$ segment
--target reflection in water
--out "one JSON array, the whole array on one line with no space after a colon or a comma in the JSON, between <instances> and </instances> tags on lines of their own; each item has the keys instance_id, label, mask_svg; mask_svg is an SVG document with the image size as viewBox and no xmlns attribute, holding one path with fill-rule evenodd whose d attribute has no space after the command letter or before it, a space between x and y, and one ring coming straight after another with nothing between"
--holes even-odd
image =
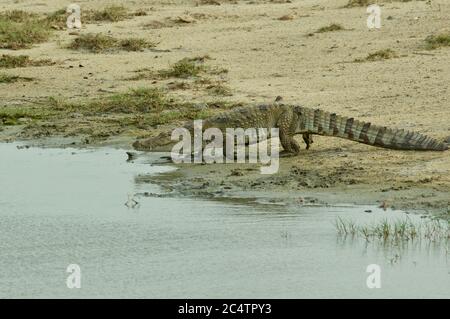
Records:
<instances>
[{"instance_id":1,"label":"reflection in water","mask_svg":"<svg viewBox=\"0 0 450 319\"><path fill-rule=\"evenodd\" d=\"M378 297L450 297L450 280L447 247L424 241L395 245L387 245L358 238L337 236L334 221L343 216L361 223L369 223L402 213L369 207L349 207L286 206L198 200L172 197L134 196L139 205L132 209L125 206L129 194L161 193L161 189L151 184L151 175L169 168L138 161L128 162L126 152L109 149L85 150L61 149L17 149L14 144L0 144L1 163L0 168L0 297L88 297L221 298ZM369 289L366 284L368 264L377 264L381 266L382 289ZM68 264L80 265L82 276L81 289L68 289L66 285ZM135 183L136 176L146 176L146 182ZM363 213L370 208L374 213Z\"/></svg>"}]
</instances>

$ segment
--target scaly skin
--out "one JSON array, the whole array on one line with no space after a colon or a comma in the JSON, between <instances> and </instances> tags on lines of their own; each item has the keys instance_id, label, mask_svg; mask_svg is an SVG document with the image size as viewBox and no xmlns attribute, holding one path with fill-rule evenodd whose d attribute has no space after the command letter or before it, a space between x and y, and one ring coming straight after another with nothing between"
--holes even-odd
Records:
<instances>
[{"instance_id":1,"label":"scaly skin","mask_svg":"<svg viewBox=\"0 0 450 319\"><path fill-rule=\"evenodd\" d=\"M421 134L397 129L391 129L356 120L320 110L298 106L275 103L264 105L257 105L238 108L203 120L203 130L213 127L217 128L225 132L226 128L278 128L280 141L285 152L295 156L301 150L299 145L293 137L298 134L302 134L308 150L312 141L312 135L334 136L378 147L403 150L418 150L443 151L449 149L447 144ZM132 145L136 150L151 151L169 151L175 142L170 140L171 132L164 132L156 137L137 141ZM193 132L193 124L183 126Z\"/></svg>"}]
</instances>

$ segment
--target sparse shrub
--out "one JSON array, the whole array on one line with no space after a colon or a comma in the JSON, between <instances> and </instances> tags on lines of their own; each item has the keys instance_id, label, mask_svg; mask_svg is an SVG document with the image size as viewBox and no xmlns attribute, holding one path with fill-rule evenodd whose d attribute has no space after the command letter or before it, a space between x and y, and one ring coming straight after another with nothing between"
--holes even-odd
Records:
<instances>
[{"instance_id":1,"label":"sparse shrub","mask_svg":"<svg viewBox=\"0 0 450 319\"><path fill-rule=\"evenodd\" d=\"M119 45L121 49L128 51L142 51L147 48L155 47L157 45L144 39L138 38L130 38L128 39L120 40Z\"/></svg>"},{"instance_id":2,"label":"sparse shrub","mask_svg":"<svg viewBox=\"0 0 450 319\"><path fill-rule=\"evenodd\" d=\"M70 48L76 50L85 50L96 53L103 52L107 50L111 50L117 46L117 39L113 38L113 37L101 34L83 34L73 40L69 47Z\"/></svg>"},{"instance_id":3,"label":"sparse shrub","mask_svg":"<svg viewBox=\"0 0 450 319\"><path fill-rule=\"evenodd\" d=\"M41 118L42 114L38 112L31 108L11 107L4 107L0 109L0 124L7 125L17 125L21 123L20 120L23 119L37 119Z\"/></svg>"},{"instance_id":4,"label":"sparse shrub","mask_svg":"<svg viewBox=\"0 0 450 319\"><path fill-rule=\"evenodd\" d=\"M124 20L131 16L128 11L124 6L109 6L102 10L96 11L98 10L92 10L86 11L84 19L88 22L95 21L105 21L116 22Z\"/></svg>"},{"instance_id":5,"label":"sparse shrub","mask_svg":"<svg viewBox=\"0 0 450 319\"><path fill-rule=\"evenodd\" d=\"M37 15L22 11L17 10L15 11L8 11L0 14L0 48L16 50L29 48L34 44L41 43L47 41L51 33L50 25L41 19L39 19Z\"/></svg>"},{"instance_id":6,"label":"sparse shrub","mask_svg":"<svg viewBox=\"0 0 450 319\"><path fill-rule=\"evenodd\" d=\"M146 48L150 48L155 46L155 44L143 39L137 38L132 38L119 40L111 36L100 34L85 34L81 35L72 41L72 42L69 46L70 49L79 50L86 50L94 53L98 53L115 50L137 51L141 51Z\"/></svg>"},{"instance_id":7,"label":"sparse shrub","mask_svg":"<svg viewBox=\"0 0 450 319\"><path fill-rule=\"evenodd\" d=\"M384 50L380 50L370 54L366 57L362 59L355 59L354 62L358 62L375 61L380 61L389 59L396 58L398 57L397 53L391 49L386 49Z\"/></svg>"},{"instance_id":8,"label":"sparse shrub","mask_svg":"<svg viewBox=\"0 0 450 319\"><path fill-rule=\"evenodd\" d=\"M31 81L34 79L27 77L23 77L12 75L1 73L0 74L0 83L14 83L20 81Z\"/></svg>"},{"instance_id":9,"label":"sparse shrub","mask_svg":"<svg viewBox=\"0 0 450 319\"><path fill-rule=\"evenodd\" d=\"M192 60L186 58L179 61L174 64L168 69L159 71L159 74L164 77L186 78L198 76L201 73L207 70L206 66L199 64Z\"/></svg>"},{"instance_id":10,"label":"sparse shrub","mask_svg":"<svg viewBox=\"0 0 450 319\"><path fill-rule=\"evenodd\" d=\"M49 59L33 60L28 56L24 55L20 55L16 56L12 55L5 55L5 54L0 57L0 68L15 68L31 66L37 66L52 65L55 63Z\"/></svg>"},{"instance_id":11,"label":"sparse shrub","mask_svg":"<svg viewBox=\"0 0 450 319\"><path fill-rule=\"evenodd\" d=\"M425 40L425 44L427 49L431 50L436 49L442 47L449 47L450 45L450 33L445 33L441 34L428 36Z\"/></svg>"},{"instance_id":12,"label":"sparse shrub","mask_svg":"<svg viewBox=\"0 0 450 319\"><path fill-rule=\"evenodd\" d=\"M369 0L349 0L349 1L345 7L349 8L352 7L357 7L366 6L370 5L373 1Z\"/></svg>"},{"instance_id":13,"label":"sparse shrub","mask_svg":"<svg viewBox=\"0 0 450 319\"><path fill-rule=\"evenodd\" d=\"M319 28L316 32L317 33L321 33L337 31L344 30L344 27L342 25L334 23L333 23L329 25L324 27Z\"/></svg>"}]
</instances>

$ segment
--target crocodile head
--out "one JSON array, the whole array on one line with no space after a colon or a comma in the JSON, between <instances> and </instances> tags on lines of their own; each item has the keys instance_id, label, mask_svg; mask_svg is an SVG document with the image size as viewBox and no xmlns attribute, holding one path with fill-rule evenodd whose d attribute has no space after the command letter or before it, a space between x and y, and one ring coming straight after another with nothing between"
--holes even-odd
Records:
<instances>
[{"instance_id":1,"label":"crocodile head","mask_svg":"<svg viewBox=\"0 0 450 319\"><path fill-rule=\"evenodd\" d=\"M148 138L146 139L136 140L132 145L135 150L142 151L170 151L172 147L176 142L177 141L172 141L169 134L165 132L162 133L155 137Z\"/></svg>"}]
</instances>

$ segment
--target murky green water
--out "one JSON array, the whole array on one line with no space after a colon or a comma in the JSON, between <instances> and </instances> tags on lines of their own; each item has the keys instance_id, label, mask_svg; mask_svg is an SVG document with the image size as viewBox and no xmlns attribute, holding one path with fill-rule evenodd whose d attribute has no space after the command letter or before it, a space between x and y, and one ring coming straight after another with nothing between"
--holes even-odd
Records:
<instances>
[{"instance_id":1,"label":"murky green water","mask_svg":"<svg viewBox=\"0 0 450 319\"><path fill-rule=\"evenodd\" d=\"M449 253L446 245L418 242L397 246L369 243L359 238L344 238L337 236L333 223L338 215L364 222L400 216L400 212L387 212L371 207L372 213L365 213L366 207L293 207L249 206L181 198L161 198L139 197L140 206L133 209L124 206L129 194L140 192L159 192L158 187L148 184L135 183L135 175L155 173L169 169L140 162L127 163L125 152L111 149L87 150L30 148L18 150L14 144L0 144L0 298L24 297L29 298L54 297L70 298L89 297L208 298L246 298L259 297L280 298L329 297L333 298L352 297L450 297L450 274ZM366 284L368 264L378 264L381 268L381 289L369 289ZM81 289L69 289L66 285L68 264L78 264L81 269Z\"/></svg>"}]
</instances>

